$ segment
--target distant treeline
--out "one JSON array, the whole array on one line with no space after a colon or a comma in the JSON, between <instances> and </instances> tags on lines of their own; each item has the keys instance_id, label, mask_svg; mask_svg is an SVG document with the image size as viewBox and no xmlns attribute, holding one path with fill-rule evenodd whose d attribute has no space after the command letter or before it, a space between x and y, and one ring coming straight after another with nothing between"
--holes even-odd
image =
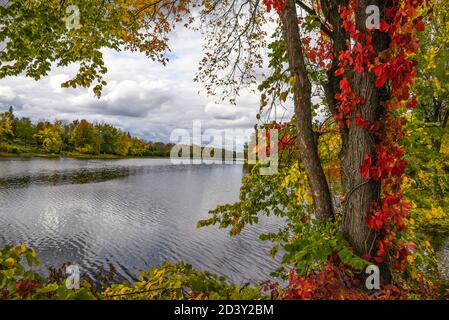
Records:
<instances>
[{"instance_id":1,"label":"distant treeline","mask_svg":"<svg viewBox=\"0 0 449 320\"><path fill-rule=\"evenodd\" d=\"M28 118L19 118L14 116L13 108L11 106L8 112L0 113L0 152L11 154L33 154L37 153L54 154L83 155L90 155L97 156L104 155L127 156L145 156L168 157L174 144L166 144L158 142L148 142L132 136L127 132L122 131L108 124L103 124L91 123L86 120L76 120L70 123L58 120L54 122L42 121L35 124Z\"/></svg>"}]
</instances>

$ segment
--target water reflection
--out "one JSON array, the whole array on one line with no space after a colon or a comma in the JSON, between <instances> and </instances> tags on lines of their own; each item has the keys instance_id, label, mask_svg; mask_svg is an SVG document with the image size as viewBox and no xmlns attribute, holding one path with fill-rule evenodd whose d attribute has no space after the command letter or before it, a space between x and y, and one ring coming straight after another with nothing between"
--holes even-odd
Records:
<instances>
[{"instance_id":1,"label":"water reflection","mask_svg":"<svg viewBox=\"0 0 449 320\"><path fill-rule=\"evenodd\" d=\"M107 168L102 170L94 170L96 169L86 170L86 169L48 174L39 174L20 176L12 176L4 178L0 178L0 188L26 187L32 184L47 184L54 185L83 183L98 182L129 176L131 174L137 174L138 170L134 169L132 172L127 168Z\"/></svg>"},{"instance_id":2,"label":"water reflection","mask_svg":"<svg viewBox=\"0 0 449 320\"><path fill-rule=\"evenodd\" d=\"M13 160L0 161L0 244L24 242L36 248L43 263L41 271L45 274L47 266L57 266L68 261L80 264L82 272L92 277L99 271L107 271L111 262L115 265L121 279L132 279L140 271L159 264L166 260L185 261L200 269L206 269L229 277L236 282L265 279L276 265L266 254L270 248L269 244L261 244L257 235L262 231L273 231L278 227L275 220L264 220L260 225L247 229L237 238L229 238L226 231L213 228L196 230L196 222L206 217L208 211L217 205L237 200L243 170L241 165L224 165L172 166L168 160L155 159L99 160L90 161L67 159L52 160L36 159L24 160Z\"/></svg>"}]
</instances>

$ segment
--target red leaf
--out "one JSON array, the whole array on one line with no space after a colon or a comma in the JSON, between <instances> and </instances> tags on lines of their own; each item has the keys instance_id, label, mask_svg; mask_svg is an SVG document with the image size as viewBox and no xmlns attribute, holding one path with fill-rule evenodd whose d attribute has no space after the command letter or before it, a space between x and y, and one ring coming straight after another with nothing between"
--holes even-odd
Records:
<instances>
[{"instance_id":1,"label":"red leaf","mask_svg":"<svg viewBox=\"0 0 449 320\"><path fill-rule=\"evenodd\" d=\"M407 109L414 109L417 105L417 99L415 94L412 99L407 105L407 107L406 105Z\"/></svg>"},{"instance_id":2,"label":"red leaf","mask_svg":"<svg viewBox=\"0 0 449 320\"><path fill-rule=\"evenodd\" d=\"M369 180L371 176L370 174L370 170L372 165L372 159L369 155L365 155L363 163L361 167L360 166L360 171L361 175L365 180Z\"/></svg>"},{"instance_id":3,"label":"red leaf","mask_svg":"<svg viewBox=\"0 0 449 320\"><path fill-rule=\"evenodd\" d=\"M343 67L340 68L335 71L335 76L339 76L344 74L345 70Z\"/></svg>"},{"instance_id":4,"label":"red leaf","mask_svg":"<svg viewBox=\"0 0 449 320\"><path fill-rule=\"evenodd\" d=\"M356 125L363 129L365 129L369 124L370 123L361 116L362 115L356 114L355 117Z\"/></svg>"},{"instance_id":5,"label":"red leaf","mask_svg":"<svg viewBox=\"0 0 449 320\"><path fill-rule=\"evenodd\" d=\"M421 32L424 31L426 26L425 25L422 20L419 20L415 25L417 31Z\"/></svg>"}]
</instances>

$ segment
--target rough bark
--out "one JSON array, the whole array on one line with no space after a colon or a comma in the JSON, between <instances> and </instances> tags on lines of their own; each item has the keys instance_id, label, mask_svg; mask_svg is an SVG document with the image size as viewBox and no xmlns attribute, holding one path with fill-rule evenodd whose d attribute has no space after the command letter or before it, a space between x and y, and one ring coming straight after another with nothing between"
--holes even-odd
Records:
<instances>
[{"instance_id":1,"label":"rough bark","mask_svg":"<svg viewBox=\"0 0 449 320\"><path fill-rule=\"evenodd\" d=\"M378 140L373 134L356 126L354 114L349 128L345 127L340 130L342 141L342 149L340 154L343 190L346 196L341 208L343 213L342 230L346 238L358 255L369 254L375 254L377 249L375 243L377 236L376 232L368 228L366 217L370 212L373 203L379 203L381 195L381 182L372 180L367 181L362 178L360 170L365 155L369 155L376 160L375 150ZM301 40L296 22L296 10L293 0L288 0L284 11L281 17L283 24L291 71L299 80L295 89L295 106L300 132L304 132L303 127L308 128L310 114L306 111L311 109L307 104L310 99L310 83L306 75L301 47ZM347 6L349 0L320 0L321 11L327 24L331 26L332 31L330 35L333 43L334 59L331 70L327 74L328 80L324 87L326 97L331 113L336 114L338 105L335 95L341 91L339 86L342 76L335 76L335 71L338 67L338 57L341 52L347 50L350 42L350 36L341 26L341 21L338 9L340 5ZM390 96L386 87L380 88L375 87L375 76L366 71L364 75L348 70L343 76L347 78L356 94L365 98L365 103L358 112L365 119L372 123L380 120L384 110L384 103L389 100ZM377 5L381 10L381 16L384 16L382 10L389 5L390 0L385 1L377 0L370 1L360 0L358 9L356 13L356 23L359 30L366 31L366 19L365 8L369 5ZM388 48L390 40L387 34L376 31L373 34L373 43L375 51L380 52ZM391 278L388 262L380 266L384 282L389 283ZM311 147L301 146L307 138L307 132L306 136L302 135L300 145L301 154L308 154Z\"/></svg>"},{"instance_id":2,"label":"rough bark","mask_svg":"<svg viewBox=\"0 0 449 320\"><path fill-rule=\"evenodd\" d=\"M343 230L349 240L359 254L372 254L376 248L374 242L376 234L368 229L366 217L369 213L373 203L379 203L381 190L379 181L365 181L360 175L360 167L366 154L375 159L375 148L378 141L373 134L364 129L358 128L353 118L351 125L344 136L341 157L342 179L343 188L347 195L351 194L346 200L344 207ZM361 106L359 111L362 117L372 123L379 121L383 111L383 105L390 97L385 87L376 88L374 75L368 72L363 75L354 71L349 77L351 85L356 94L365 98L365 105ZM363 0L359 2L360 8L356 15L356 23L359 30L366 31L366 16L364 8L372 4L378 5L382 9L380 1L369 1ZM380 52L388 48L390 40L386 34L375 31L373 35L373 44L376 52Z\"/></svg>"},{"instance_id":3,"label":"rough bark","mask_svg":"<svg viewBox=\"0 0 449 320\"><path fill-rule=\"evenodd\" d=\"M380 181L365 181L360 175L360 167L366 154L375 159L375 147L378 142L375 136L366 130L360 128L356 125L353 117L349 128L341 128L342 148L340 156L342 176L342 186L346 196L342 205L343 217L342 228L344 235L359 255L368 254L374 254L377 249L375 243L377 234L368 228L366 218L369 213L373 203L379 203L381 194ZM386 88L376 88L374 75L369 73L361 74L349 71L343 75L349 80L352 88L358 96L365 96L365 105L358 111L362 117L372 123L379 120L383 112L383 106L385 101L389 100L389 95ZM347 5L348 0L321 0L321 4L327 20L332 22L333 28L333 47L336 58L342 50L347 50L349 36L340 26L340 20L338 10L338 5ZM339 62L334 58L332 69L328 72L328 82L325 87L326 96L332 113L336 111L337 103L334 98L336 93L340 92L339 83L342 77L336 77L334 73ZM379 1L372 1L360 0L359 9L356 14L356 23L359 30L366 31L366 16L364 8L373 4L384 8ZM373 43L376 51L380 52L388 48L390 40L386 34L375 31L373 35ZM385 283L391 280L388 263L380 266Z\"/></svg>"},{"instance_id":4,"label":"rough bark","mask_svg":"<svg viewBox=\"0 0 449 320\"><path fill-rule=\"evenodd\" d=\"M283 28L284 38L287 47L289 66L291 75L295 77L294 92L294 102L298 133L298 146L301 158L307 173L315 205L316 216L321 219L326 219L333 216L333 208L331 195L328 183L319 159L317 145L314 135L312 124L312 110L311 95L312 87L306 71L301 41L297 19L297 13L295 0L286 0L284 9L281 14L281 19Z\"/></svg>"}]
</instances>

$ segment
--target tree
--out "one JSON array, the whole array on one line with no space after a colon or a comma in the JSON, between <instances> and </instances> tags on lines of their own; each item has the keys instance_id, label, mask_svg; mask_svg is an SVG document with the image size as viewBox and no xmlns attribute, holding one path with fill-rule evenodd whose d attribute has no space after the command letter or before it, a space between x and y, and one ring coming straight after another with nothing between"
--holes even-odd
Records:
<instances>
[{"instance_id":1,"label":"tree","mask_svg":"<svg viewBox=\"0 0 449 320\"><path fill-rule=\"evenodd\" d=\"M446 1L432 1L432 13L425 17L426 29L419 34L420 49L416 56L419 63L417 67L418 75L413 91L416 96L416 108L408 116L407 129L404 144L407 149L406 157L409 164L407 168L407 179L404 187L407 198L413 201L412 216L418 233L424 233L423 238L427 239L437 251L449 234L448 215L449 209L446 195L449 187L448 175L449 171L449 150L448 145L449 133L448 128L449 106L447 62L449 58L449 7Z\"/></svg>"},{"instance_id":2,"label":"tree","mask_svg":"<svg viewBox=\"0 0 449 320\"><path fill-rule=\"evenodd\" d=\"M71 132L70 137L70 141L74 146L76 150L83 154L99 154L101 141L99 130L93 125L86 120L82 119L79 123L75 125Z\"/></svg>"},{"instance_id":3,"label":"tree","mask_svg":"<svg viewBox=\"0 0 449 320\"><path fill-rule=\"evenodd\" d=\"M7 152L11 152L18 153L18 146L21 152L26 153L32 153L36 152L36 148L22 148L25 146L41 146L45 152L58 153L63 151L68 152L76 151L83 154L91 154L95 155L100 154L141 156L149 154L150 145L143 140L132 136L110 125L106 124L94 125L85 120L80 121L76 120L69 124L63 121L57 120L53 123L48 121L42 121L34 125L29 118L14 118L10 112L0 113L0 139L6 142L3 149ZM162 150L159 155L164 157L173 145L160 143L156 143L151 147L154 149Z\"/></svg>"},{"instance_id":4,"label":"tree","mask_svg":"<svg viewBox=\"0 0 449 320\"><path fill-rule=\"evenodd\" d=\"M310 183L314 200L316 213L321 220L333 217L333 206L329 187L322 167L318 155L318 148L312 126L312 86L306 68L302 45L297 19L296 5L294 0L286 0L285 6L282 10L281 18L284 35L284 39L287 49L288 58L291 75L294 79L294 102L298 133L298 146Z\"/></svg>"},{"instance_id":5,"label":"tree","mask_svg":"<svg viewBox=\"0 0 449 320\"><path fill-rule=\"evenodd\" d=\"M5 113L0 113L0 139L3 140L11 139L13 136L13 121L10 113L8 112L3 112Z\"/></svg>"},{"instance_id":6,"label":"tree","mask_svg":"<svg viewBox=\"0 0 449 320\"><path fill-rule=\"evenodd\" d=\"M427 28L420 35L420 50L417 56L419 63L417 68L419 76L414 89L419 95L419 101L415 114L418 118L426 123L436 133L433 138L433 146L438 153L441 147L444 136L448 133L447 129L449 120L449 90L446 84L449 82L448 64L449 58L449 6L447 2L443 1L433 1L433 13L430 18L426 20Z\"/></svg>"},{"instance_id":7,"label":"tree","mask_svg":"<svg viewBox=\"0 0 449 320\"><path fill-rule=\"evenodd\" d=\"M102 48L123 49L142 52L149 58L164 63L168 62L165 53L168 49L167 36L174 26L184 15L189 15L190 1L180 0L145 1L141 0L116 0L112 1L96 0L62 1L56 0L25 2L21 0L9 0L7 4L0 6L0 42L5 43L5 47L0 53L0 78L22 74L37 80L48 73L53 63L63 67L75 62L81 62L77 74L70 80L64 83L63 87L94 86L94 92L99 96L103 87L106 83L102 76L108 71L103 62ZM73 12L73 5L77 5Z\"/></svg>"},{"instance_id":8,"label":"tree","mask_svg":"<svg viewBox=\"0 0 449 320\"><path fill-rule=\"evenodd\" d=\"M15 137L27 145L30 145L36 142L33 136L37 133L35 127L29 118L21 118L16 121L15 126Z\"/></svg>"},{"instance_id":9,"label":"tree","mask_svg":"<svg viewBox=\"0 0 449 320\"><path fill-rule=\"evenodd\" d=\"M118 142L116 153L121 156L125 156L129 155L131 146L132 146L132 141L128 135L122 133L122 134Z\"/></svg>"},{"instance_id":10,"label":"tree","mask_svg":"<svg viewBox=\"0 0 449 320\"><path fill-rule=\"evenodd\" d=\"M368 260L381 265L385 283L391 282L391 268L404 270L406 257L409 253L407 246L401 235L406 228L405 223L409 206L401 194L401 186L407 162L403 159L405 149L398 143L404 134L404 107L413 108L416 100L410 95L416 72L416 62L412 57L419 47L415 32L423 30L424 26L422 14L426 9L423 1L395 1L379 2L335 0L323 0L318 2L286 0L263 0L268 11L275 9L280 16L279 27L273 36L274 40L270 45L270 66L273 70L259 88L263 91L261 109L283 104L292 93L295 110L296 133L301 167L304 166L313 199L315 215L326 223L336 223L354 252ZM324 160L317 147L324 135L337 135L341 142L339 162L341 174L341 193L336 189L331 196L328 179L324 175ZM212 212L214 218L206 223L219 223L223 226L233 225L238 231L244 224L240 217L251 223L253 210L241 203L236 207L224 207ZM380 12L378 29L369 26L366 10L369 5L375 5ZM207 50L221 52L219 47L226 47L228 39L242 38L228 33L224 35L215 34L216 43ZM219 17L226 12L232 12L234 1L227 1L224 9L217 5L215 15ZM235 78L232 73L225 84L238 87L241 83L242 74ZM317 122L312 116L318 112L327 116L325 121ZM241 62L236 54L230 53L229 58L236 57L230 65L240 66ZM245 27L259 21L251 14ZM246 7L258 7L259 1L251 1ZM239 218L227 220L233 209ZM321 102L321 109L312 101L318 98ZM338 125L338 129L331 128L332 119ZM213 57L205 57L209 61L215 61ZM217 83L213 77L209 83ZM209 64L211 68L221 69ZM273 100L269 106L268 98ZM220 31L227 30L224 26Z\"/></svg>"},{"instance_id":11,"label":"tree","mask_svg":"<svg viewBox=\"0 0 449 320\"><path fill-rule=\"evenodd\" d=\"M129 150L129 154L133 156L141 156L145 155L148 151L149 150L149 146L144 140L136 138L132 138L131 141L131 145Z\"/></svg>"},{"instance_id":12,"label":"tree","mask_svg":"<svg viewBox=\"0 0 449 320\"><path fill-rule=\"evenodd\" d=\"M122 134L119 130L112 126L105 124L104 124L97 126L97 127L100 133L101 141L100 152L104 154L118 154L117 149L118 149L118 145Z\"/></svg>"},{"instance_id":13,"label":"tree","mask_svg":"<svg viewBox=\"0 0 449 320\"><path fill-rule=\"evenodd\" d=\"M392 269L405 271L410 250L405 235L409 205L404 199L401 188L407 163L403 158L405 150L399 143L404 134L405 109L416 107L416 99L410 94L416 75L417 61L413 60L419 46L415 33L424 30L423 15L427 9L423 0L323 0L317 1L283 0L202 0L203 9L200 16L206 46L197 79L204 82L209 93L220 91L234 102L240 88L258 82L256 70L263 62L261 51L266 48L266 12L275 9L279 17L274 18L277 28L268 47L271 73L261 85L262 95L261 113L268 105L267 99L272 98L270 108L284 103L292 96L295 115L292 120L295 125L283 128L286 146L290 137L296 138L295 163L288 161L281 174L270 178L250 177L262 183L246 184L241 197L257 195L262 203L267 190L276 196L271 208L278 214L288 216L296 234L292 237L280 237L286 243L287 261L292 262L295 256L298 270L306 272L298 258L310 253L303 248L309 248L322 268L324 260L337 264L334 260L335 252L343 263L361 266L360 258L381 265L384 282L391 283ZM4 24L0 41L8 39L6 49L0 56L0 60L10 62L0 67L0 77L24 72L37 79L49 70L51 61L64 65L74 61L83 61L78 75L65 85L88 86L97 81L96 93L100 93L105 71L99 48L106 47L117 49L122 45L131 50L139 49L158 61L167 62L162 53L167 49L167 33L184 17L189 17L190 1L165 1L149 2L117 0L110 3L95 1L83 4L83 28L70 30L54 23L51 19L57 20L50 8L65 9L58 1L37 5L31 9L16 1L1 14L17 17ZM236 234L247 223L257 222L255 208L263 209L258 203L241 201L238 205L216 209L211 223L218 223L222 226L233 226L231 233ZM324 159L319 146L331 134L339 140L340 188L331 192ZM129 155L132 139L123 133L120 139L117 153ZM368 25L367 7L374 5L379 11L379 25ZM304 194L291 199L280 188L292 187L292 181ZM329 118L322 122L313 118L319 110ZM331 245L316 236L324 233L333 239ZM48 37L49 46L35 45ZM55 32L41 29L44 21ZM274 184L263 187L262 182ZM303 211L305 206L313 215Z\"/></svg>"},{"instance_id":14,"label":"tree","mask_svg":"<svg viewBox=\"0 0 449 320\"><path fill-rule=\"evenodd\" d=\"M49 123L48 123L40 127L42 128L34 135L34 138L37 139L44 149L46 151L52 153L60 153L62 145L61 132L61 128L58 127Z\"/></svg>"}]
</instances>

